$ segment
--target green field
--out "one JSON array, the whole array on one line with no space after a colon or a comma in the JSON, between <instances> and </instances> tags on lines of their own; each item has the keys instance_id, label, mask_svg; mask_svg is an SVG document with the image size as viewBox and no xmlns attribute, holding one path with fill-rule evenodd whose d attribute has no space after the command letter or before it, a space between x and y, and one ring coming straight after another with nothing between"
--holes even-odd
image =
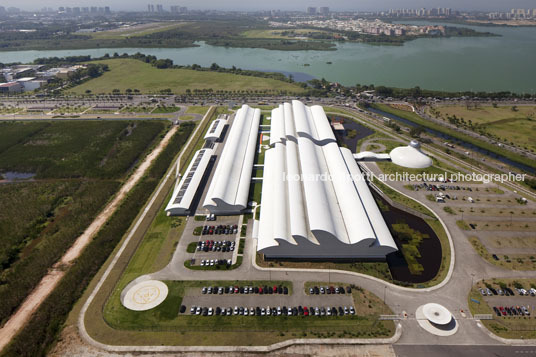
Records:
<instances>
[{"instance_id":1,"label":"green field","mask_svg":"<svg viewBox=\"0 0 536 357\"><path fill-rule=\"evenodd\" d=\"M166 122L154 121L139 122L115 121L106 122L92 121L80 122L66 121L65 122L29 123L30 124L9 123L0 125L0 143L6 143L0 145L0 171L10 171L30 173L35 173L37 178L94 178L117 179L123 177L132 165L139 159L140 155L164 128ZM18 128L22 129L20 133L16 132ZM7 146L3 151L2 146Z\"/></svg>"},{"instance_id":2,"label":"green field","mask_svg":"<svg viewBox=\"0 0 536 357\"><path fill-rule=\"evenodd\" d=\"M467 123L470 122L487 133L508 143L513 142L516 146L525 147L529 149L536 150L536 141L533 139L536 134L536 106L517 106L512 110L513 106L499 106L485 105L474 108L469 108L461 106L440 106L435 108L441 117L445 119L452 116L462 119Z\"/></svg>"},{"instance_id":3,"label":"green field","mask_svg":"<svg viewBox=\"0 0 536 357\"><path fill-rule=\"evenodd\" d=\"M0 291L0 298L3 302L0 307L0 320L6 319L47 271L91 222L139 161L156 141L168 124L159 121L141 122L116 121L112 122L91 121L77 122L38 122L0 124L0 172L22 172L35 174L32 181L22 181L0 185L0 201L6 209L0 210L0 263L2 267Z\"/></svg>"},{"instance_id":4,"label":"green field","mask_svg":"<svg viewBox=\"0 0 536 357\"><path fill-rule=\"evenodd\" d=\"M67 316L77 302L82 303L81 296L85 293L89 293L96 282L88 287L95 275L102 273L106 266L106 262L112 261L111 252L120 248L116 245L125 237L130 226L170 167L171 163L187 140L195 125L187 123L181 125L168 144L153 162L150 168L137 184L132 188L121 204L108 221L93 238L73 265L68 269L58 285L44 301L28 322L2 352L7 356L39 356L45 354L58 339L59 333L64 327ZM155 209L149 209L138 230L132 236L132 245L128 245L124 253L130 257L129 249L135 250L140 237L148 228L156 213ZM162 205L167 193L173 186L173 182L169 180L165 182L165 187L155 199L157 208ZM127 261L119 259L117 263L118 270L111 271L111 276L119 275ZM90 314L96 317L102 317L101 312ZM74 310L78 310L80 305L76 305Z\"/></svg>"},{"instance_id":5,"label":"green field","mask_svg":"<svg viewBox=\"0 0 536 357\"><path fill-rule=\"evenodd\" d=\"M95 32L87 35L95 39L122 39L132 37L136 37L149 35L164 31L166 31L180 27L185 25L185 22L155 22L129 27L127 27L110 30Z\"/></svg>"},{"instance_id":6,"label":"green field","mask_svg":"<svg viewBox=\"0 0 536 357\"><path fill-rule=\"evenodd\" d=\"M179 313L182 297L191 289L199 290L201 286L254 285L283 285L290 286L288 282L282 281L165 281L169 288L169 294L164 303L154 309L143 312L129 311L120 304L118 297L114 298L105 310L106 321L109 326L105 331L95 331L97 340L106 343L122 343L161 345L159 344L178 345L265 345L293 338L324 338L333 337L344 338L359 337L363 338L391 336L394 332L394 324L390 321L377 321L379 311L388 311L379 298L361 289L355 289L353 295L356 306L366 304L374 306L365 313L354 316L330 317L281 316L275 317L251 316L222 316L202 317Z\"/></svg>"},{"instance_id":7,"label":"green field","mask_svg":"<svg viewBox=\"0 0 536 357\"><path fill-rule=\"evenodd\" d=\"M159 69L143 62L132 59L115 59L94 62L108 64L110 69L101 76L86 82L69 90L73 94L83 94L88 90L95 94L107 94L118 88L122 93L129 89L137 89L144 93L156 93L165 89L171 89L174 94L185 94L187 89L192 90L211 89L215 91L262 91L269 90L286 91L294 93L302 93L303 89L297 85L273 79L214 72L183 69Z\"/></svg>"},{"instance_id":8,"label":"green field","mask_svg":"<svg viewBox=\"0 0 536 357\"><path fill-rule=\"evenodd\" d=\"M470 143L481 148L504 156L512 160L534 168L536 168L536 162L533 161L523 156L501 148L497 146L474 138L454 130L427 120L412 112L397 109L385 104L378 104L376 103L372 105L375 108L411 121L414 123L424 127L442 132L453 137Z\"/></svg>"}]
</instances>

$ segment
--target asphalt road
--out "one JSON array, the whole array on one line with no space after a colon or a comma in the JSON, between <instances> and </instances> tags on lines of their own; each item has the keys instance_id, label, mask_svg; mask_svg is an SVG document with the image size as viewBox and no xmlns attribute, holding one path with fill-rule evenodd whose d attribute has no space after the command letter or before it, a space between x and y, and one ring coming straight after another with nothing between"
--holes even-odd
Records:
<instances>
[{"instance_id":1,"label":"asphalt road","mask_svg":"<svg viewBox=\"0 0 536 357\"><path fill-rule=\"evenodd\" d=\"M491 356L500 357L523 356L536 356L536 347L526 346L497 346L493 345L471 346L436 345L394 345L393 347L397 357L475 357L477 356L482 357Z\"/></svg>"}]
</instances>

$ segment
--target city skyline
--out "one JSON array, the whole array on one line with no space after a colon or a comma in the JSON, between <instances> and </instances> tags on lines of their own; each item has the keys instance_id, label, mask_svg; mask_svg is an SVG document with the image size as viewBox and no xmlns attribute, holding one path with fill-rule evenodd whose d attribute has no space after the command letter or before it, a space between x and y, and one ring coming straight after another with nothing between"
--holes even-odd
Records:
<instances>
[{"instance_id":1,"label":"city skyline","mask_svg":"<svg viewBox=\"0 0 536 357\"><path fill-rule=\"evenodd\" d=\"M9 0L2 3L5 8L16 7L26 11L35 11L45 7L57 8L62 6L67 7L109 6L116 11L141 11L146 10L148 4L161 4L168 12L171 6L187 7L196 10L235 10L240 11L271 10L275 9L288 10L306 11L307 7L329 7L334 11L377 11L406 8L428 8L447 7L451 9L472 11L476 10L489 11L506 11L512 8L535 8L534 2L530 0L517 0L506 3L499 0L484 1L480 0L473 1L469 4L462 0L410 0L403 2L392 0L385 0L381 2L370 0L363 0L357 7L353 1L346 0L326 1L318 1L298 0L290 4L286 1L276 0L269 3L259 2L253 2L246 5L242 2L237 0L227 0L224 5L220 2L211 0L205 1L194 1L190 0L174 1L169 0L153 2L142 0L127 1L123 0L95 0L89 4L85 1L73 0L58 0L44 4L40 1L34 0L25 1L23 5L19 1Z\"/></svg>"}]
</instances>

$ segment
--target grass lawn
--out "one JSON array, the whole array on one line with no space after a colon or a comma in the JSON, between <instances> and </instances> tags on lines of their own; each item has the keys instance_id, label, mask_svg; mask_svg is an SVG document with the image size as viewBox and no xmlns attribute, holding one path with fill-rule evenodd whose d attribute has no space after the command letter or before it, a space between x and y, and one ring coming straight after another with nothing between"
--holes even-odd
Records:
<instances>
[{"instance_id":1,"label":"grass lawn","mask_svg":"<svg viewBox=\"0 0 536 357\"><path fill-rule=\"evenodd\" d=\"M188 114L196 114L205 115L209 108L210 107L204 106L189 106L186 111L185 113Z\"/></svg>"},{"instance_id":2,"label":"grass lawn","mask_svg":"<svg viewBox=\"0 0 536 357\"><path fill-rule=\"evenodd\" d=\"M71 94L83 94L88 90L95 94L104 94L111 93L114 88L124 92L128 89L137 89L144 93L156 93L164 89L171 89L173 93L182 94L188 89L207 89L232 91L237 90L286 90L293 93L302 93L303 89L295 84L279 81L273 79L214 72L189 70L185 69L159 69L140 61L132 59L112 59L94 62L109 64L110 70L99 77L86 82L69 90Z\"/></svg>"},{"instance_id":3,"label":"grass lawn","mask_svg":"<svg viewBox=\"0 0 536 357\"><path fill-rule=\"evenodd\" d=\"M387 262L354 262L348 263L336 262L310 262L288 261L265 261L260 254L257 254L256 262L259 266L264 267L287 268L318 269L325 269L327 274L329 269L345 270L364 274L372 276L391 282L392 278Z\"/></svg>"},{"instance_id":4,"label":"grass lawn","mask_svg":"<svg viewBox=\"0 0 536 357\"><path fill-rule=\"evenodd\" d=\"M182 115L181 117L180 115L180 120L188 121L190 120L197 119L194 116L190 115Z\"/></svg>"},{"instance_id":5,"label":"grass lawn","mask_svg":"<svg viewBox=\"0 0 536 357\"><path fill-rule=\"evenodd\" d=\"M382 182L377 179L376 178L373 182L380 190L390 198L395 201L401 204L416 210L422 213L431 217L435 217L429 210L417 202L407 197L392 189L388 186Z\"/></svg>"},{"instance_id":6,"label":"grass lawn","mask_svg":"<svg viewBox=\"0 0 536 357\"><path fill-rule=\"evenodd\" d=\"M180 110L180 108L175 106L168 106L170 107L164 106L158 106L151 112L154 113L172 113L176 112Z\"/></svg>"},{"instance_id":7,"label":"grass lawn","mask_svg":"<svg viewBox=\"0 0 536 357\"><path fill-rule=\"evenodd\" d=\"M531 310L531 316L496 316L492 308L488 303L487 298L481 295L478 289L483 288L492 287L496 289L505 287L506 286L515 291L516 285L528 289L532 287L536 287L533 280L523 279L489 279L491 280L480 281L475 284L470 293L468 298L469 308L472 314L492 314L493 320L480 320L491 332L501 337L513 339L532 339L536 338L536 318ZM530 296L520 296L515 293L520 305L528 306L530 312L534 298Z\"/></svg>"},{"instance_id":8,"label":"grass lawn","mask_svg":"<svg viewBox=\"0 0 536 357\"><path fill-rule=\"evenodd\" d=\"M427 128L442 132L453 137L473 144L474 145L494 153L502 155L514 161L519 162L531 167L536 168L536 163L521 155L516 154L492 144L470 137L469 136L454 130L427 120L414 113L394 108L388 105L375 103L372 107L400 117Z\"/></svg>"},{"instance_id":9,"label":"grass lawn","mask_svg":"<svg viewBox=\"0 0 536 357\"><path fill-rule=\"evenodd\" d=\"M198 289L203 286L252 285L280 285L291 286L288 282L280 281L165 281L169 288L169 293L165 302L154 309L143 312L136 312L125 309L120 303L119 298L113 298L105 310L106 321L110 326L109 331L99 331L95 337L101 342L115 344L125 342L125 338L133 344L208 345L264 345L292 338L343 337L386 337L394 334L394 323L377 320L377 314L373 313L361 316L325 317L282 316L276 317L248 316L216 316L208 317L192 316L188 313L178 314L182 298L188 293L188 289L194 288ZM361 298L375 306L382 301L374 296L356 291L357 303L363 304Z\"/></svg>"},{"instance_id":10,"label":"grass lawn","mask_svg":"<svg viewBox=\"0 0 536 357\"><path fill-rule=\"evenodd\" d=\"M440 106L435 108L441 118L445 119L450 116L455 116L458 118L462 118L467 122L471 121L473 124L477 124L488 133L507 140L509 142L513 141L516 145L525 146L530 149L536 149L536 144L533 139L534 133L536 130L536 106L516 106L516 111L512 110L512 106L499 105L496 108L491 105L485 105L469 109L465 106L459 105L454 106Z\"/></svg>"}]
</instances>

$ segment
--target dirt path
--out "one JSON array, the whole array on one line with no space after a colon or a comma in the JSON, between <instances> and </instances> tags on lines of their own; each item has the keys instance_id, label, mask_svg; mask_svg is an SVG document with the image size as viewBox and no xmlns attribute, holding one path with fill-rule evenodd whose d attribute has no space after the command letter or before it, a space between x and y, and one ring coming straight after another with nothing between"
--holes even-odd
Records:
<instances>
[{"instance_id":1,"label":"dirt path","mask_svg":"<svg viewBox=\"0 0 536 357\"><path fill-rule=\"evenodd\" d=\"M140 180L156 158L166 146L179 127L174 126L166 135L152 152L147 155L145 159L127 181L120 189L113 199L101 212L84 232L78 237L74 243L64 255L49 271L43 278L36 288L30 293L19 308L10 318L0 330L0 351L8 344L15 335L24 325L44 300L54 289L65 274L67 268L81 253L95 235L116 210L126 195Z\"/></svg>"}]
</instances>

